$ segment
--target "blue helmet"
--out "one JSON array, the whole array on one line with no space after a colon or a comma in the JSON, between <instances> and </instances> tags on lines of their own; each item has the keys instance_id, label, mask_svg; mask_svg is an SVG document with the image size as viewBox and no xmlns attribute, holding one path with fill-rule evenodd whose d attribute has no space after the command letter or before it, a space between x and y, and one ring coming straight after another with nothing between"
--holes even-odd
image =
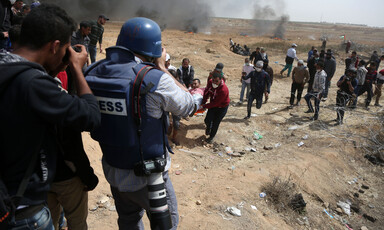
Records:
<instances>
[{"instance_id":1,"label":"blue helmet","mask_svg":"<svg viewBox=\"0 0 384 230\"><path fill-rule=\"evenodd\" d=\"M122 46L127 48L133 52L142 55L156 58L161 57L162 53L161 30L158 24L154 21L150 19L142 17L137 17L127 20L122 27L116 43L117 46Z\"/></svg>"}]
</instances>

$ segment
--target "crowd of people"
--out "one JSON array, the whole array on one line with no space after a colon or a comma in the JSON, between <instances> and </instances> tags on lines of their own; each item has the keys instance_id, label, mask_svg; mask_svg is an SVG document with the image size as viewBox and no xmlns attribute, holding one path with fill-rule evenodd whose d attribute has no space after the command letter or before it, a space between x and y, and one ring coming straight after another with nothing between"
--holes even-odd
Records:
<instances>
[{"instance_id":1,"label":"crowd of people","mask_svg":"<svg viewBox=\"0 0 384 230\"><path fill-rule=\"evenodd\" d=\"M230 50L235 53L243 56L249 56L250 54L250 48L246 45L243 46L243 47L238 43L234 43L232 39L231 38L229 39L230 43L229 41Z\"/></svg>"},{"instance_id":2,"label":"crowd of people","mask_svg":"<svg viewBox=\"0 0 384 230\"><path fill-rule=\"evenodd\" d=\"M288 69L287 77L291 76L290 75L294 60L298 61L292 73L292 80L290 104L289 108L293 108L295 95L297 90L297 98L296 105L300 105L300 101L302 92L306 83L308 83L307 94L304 96L308 106L306 113L314 113L313 120L317 120L319 116L320 102L328 100L328 94L332 79L336 71L336 60L331 49L323 50L319 54L314 45L308 53L307 66L304 65L304 61L299 59L296 54L296 44L292 44L288 50L285 61L287 65L279 72L283 76L284 71ZM381 107L382 105L379 103L382 89L384 69L378 72L381 61L384 60L384 54L380 58L376 51L374 51L369 61L360 60L356 51L352 51L350 55L345 60L345 74L338 80L336 84L338 88L336 100L337 112L336 125L343 124L344 111L348 105L352 109L356 108L358 97L367 92L367 97L365 101L365 109L369 110L369 106L373 96L376 96L375 106ZM312 98L314 101L315 109L312 105ZM322 48L326 45L322 42Z\"/></svg>"},{"instance_id":3,"label":"crowd of people","mask_svg":"<svg viewBox=\"0 0 384 230\"><path fill-rule=\"evenodd\" d=\"M105 49L106 57L96 62L97 44L99 42L99 52L103 52L102 41L105 23L110 19L103 14L93 21L82 21L77 28L75 21L60 7L35 1L29 6L24 4L22 0L13 1L1 0L0 67L2 74L0 81L0 120L2 128L0 132L0 152L2 160L0 164L0 227L6 229L61 229L64 216L69 229L87 229L88 193L98 185L98 178L94 172L83 146L81 132L89 131L93 139L99 142L103 154L102 161L104 175L110 185L118 216L119 229L143 229L142 217L146 209L152 229L176 229L179 221L176 196L168 172L171 162L170 155L172 151L168 142L167 133L176 145L180 143L178 135L181 120L205 111L205 142L212 143L229 108L230 98L223 63L218 63L208 76L205 87L201 87L201 80L196 77L190 58L184 57L179 68L171 65L171 57L162 46L161 29L157 23L147 18L131 18L123 24L115 46ZM308 106L308 113L314 113L313 119L318 120L321 101L327 100L329 88L336 69L335 56L330 48L320 56L314 46L308 54L307 65L296 56L296 44L292 44L287 53L286 64L280 75L288 68L288 77L292 73L291 95L288 108L299 105L304 87L308 83L307 93L304 97ZM383 57L374 52L369 61L359 60L356 52L352 52L351 56L345 60L345 73L337 82L337 124L342 124L346 105L356 107L358 97L367 91L366 109L375 94L378 107L384 80L384 70L377 72ZM274 76L265 48L258 46L252 54L245 45L246 56L241 71L241 88L239 106L247 99L247 112L244 119L250 119L254 100L258 110L268 101ZM230 39L231 49L241 47ZM297 66L293 68L294 59L298 61Z\"/></svg>"}]
</instances>

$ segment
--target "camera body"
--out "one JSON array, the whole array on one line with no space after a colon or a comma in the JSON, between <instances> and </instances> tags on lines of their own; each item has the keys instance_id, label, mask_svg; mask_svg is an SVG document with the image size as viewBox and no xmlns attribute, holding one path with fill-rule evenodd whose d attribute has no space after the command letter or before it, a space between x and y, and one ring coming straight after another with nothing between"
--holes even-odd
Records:
<instances>
[{"instance_id":1,"label":"camera body","mask_svg":"<svg viewBox=\"0 0 384 230\"><path fill-rule=\"evenodd\" d=\"M351 81L351 77L348 76L344 79L347 81Z\"/></svg>"},{"instance_id":2,"label":"camera body","mask_svg":"<svg viewBox=\"0 0 384 230\"><path fill-rule=\"evenodd\" d=\"M142 161L139 162L135 164L134 168L134 172L136 176L148 176L152 174L153 173L160 173L164 172L166 164L167 163L165 158L159 157L158 158Z\"/></svg>"},{"instance_id":3,"label":"camera body","mask_svg":"<svg viewBox=\"0 0 384 230\"><path fill-rule=\"evenodd\" d=\"M70 60L69 59L70 54L68 50L66 50L65 56L64 56L62 61L65 63L66 63ZM72 46L72 47L75 51L79 53L81 52L81 48L80 47Z\"/></svg>"}]
</instances>

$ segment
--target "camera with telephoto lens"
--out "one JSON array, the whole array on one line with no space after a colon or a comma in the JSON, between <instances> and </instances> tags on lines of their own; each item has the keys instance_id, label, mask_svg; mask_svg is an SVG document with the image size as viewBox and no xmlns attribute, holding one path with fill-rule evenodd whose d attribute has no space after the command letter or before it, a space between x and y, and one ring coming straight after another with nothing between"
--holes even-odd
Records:
<instances>
[{"instance_id":1,"label":"camera with telephoto lens","mask_svg":"<svg viewBox=\"0 0 384 230\"><path fill-rule=\"evenodd\" d=\"M141 161L135 164L134 168L134 172L136 176L148 176L152 174L153 173L160 173L164 171L166 164L166 159L160 157L158 158L147 160Z\"/></svg>"},{"instance_id":2,"label":"camera with telephoto lens","mask_svg":"<svg viewBox=\"0 0 384 230\"><path fill-rule=\"evenodd\" d=\"M165 186L162 173L153 173L148 176L148 181L147 185L149 202L149 216L151 229L167 230L172 228L172 222L170 213L167 201Z\"/></svg>"},{"instance_id":3,"label":"camera with telephoto lens","mask_svg":"<svg viewBox=\"0 0 384 230\"><path fill-rule=\"evenodd\" d=\"M167 230L172 228L172 222L170 212L168 207L165 186L162 173L164 172L166 164L166 159L160 157L158 158L152 159L138 162L134 167L134 172L136 176L148 176L147 184L149 203L149 213L151 229Z\"/></svg>"}]
</instances>

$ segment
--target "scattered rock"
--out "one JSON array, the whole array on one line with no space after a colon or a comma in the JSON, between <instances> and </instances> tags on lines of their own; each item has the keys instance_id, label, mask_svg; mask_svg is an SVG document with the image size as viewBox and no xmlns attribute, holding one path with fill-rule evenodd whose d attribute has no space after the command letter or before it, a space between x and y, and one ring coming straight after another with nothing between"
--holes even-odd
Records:
<instances>
[{"instance_id":1,"label":"scattered rock","mask_svg":"<svg viewBox=\"0 0 384 230\"><path fill-rule=\"evenodd\" d=\"M360 213L360 208L358 204L353 204L350 206L351 210L352 210L356 213Z\"/></svg>"},{"instance_id":2,"label":"scattered rock","mask_svg":"<svg viewBox=\"0 0 384 230\"><path fill-rule=\"evenodd\" d=\"M207 51L205 52L210 53L216 53L216 51L212 49L209 48L205 50Z\"/></svg>"},{"instance_id":3,"label":"scattered rock","mask_svg":"<svg viewBox=\"0 0 384 230\"><path fill-rule=\"evenodd\" d=\"M359 229L362 230L370 230L365 226L363 226Z\"/></svg>"},{"instance_id":4,"label":"scattered rock","mask_svg":"<svg viewBox=\"0 0 384 230\"><path fill-rule=\"evenodd\" d=\"M369 189L369 186L368 186L364 184L362 184L361 188L364 189Z\"/></svg>"},{"instance_id":5,"label":"scattered rock","mask_svg":"<svg viewBox=\"0 0 384 230\"><path fill-rule=\"evenodd\" d=\"M370 204L368 204L368 207L372 209L376 207L375 206Z\"/></svg>"},{"instance_id":6,"label":"scattered rock","mask_svg":"<svg viewBox=\"0 0 384 230\"><path fill-rule=\"evenodd\" d=\"M341 208L336 208L336 210L335 211L339 214L343 214L343 212Z\"/></svg>"},{"instance_id":7,"label":"scattered rock","mask_svg":"<svg viewBox=\"0 0 384 230\"><path fill-rule=\"evenodd\" d=\"M329 207L329 203L328 202L324 202L323 205L327 210Z\"/></svg>"},{"instance_id":8,"label":"scattered rock","mask_svg":"<svg viewBox=\"0 0 384 230\"><path fill-rule=\"evenodd\" d=\"M274 148L271 146L264 146L263 149L266 150L272 150Z\"/></svg>"},{"instance_id":9,"label":"scattered rock","mask_svg":"<svg viewBox=\"0 0 384 230\"><path fill-rule=\"evenodd\" d=\"M358 193L354 193L353 196L357 198L359 197L359 194Z\"/></svg>"},{"instance_id":10,"label":"scattered rock","mask_svg":"<svg viewBox=\"0 0 384 230\"><path fill-rule=\"evenodd\" d=\"M375 222L377 219L373 217L368 215L369 214L363 214L363 217L368 220L372 222Z\"/></svg>"},{"instance_id":11,"label":"scattered rock","mask_svg":"<svg viewBox=\"0 0 384 230\"><path fill-rule=\"evenodd\" d=\"M197 200L196 203L197 205L201 205L203 203L199 200Z\"/></svg>"},{"instance_id":12,"label":"scattered rock","mask_svg":"<svg viewBox=\"0 0 384 230\"><path fill-rule=\"evenodd\" d=\"M97 205L93 205L93 206L89 208L89 211L93 211L92 212L97 210L98 208L98 206Z\"/></svg>"},{"instance_id":13,"label":"scattered rock","mask_svg":"<svg viewBox=\"0 0 384 230\"><path fill-rule=\"evenodd\" d=\"M364 190L359 189L358 192L363 194L364 192Z\"/></svg>"},{"instance_id":14,"label":"scattered rock","mask_svg":"<svg viewBox=\"0 0 384 230\"><path fill-rule=\"evenodd\" d=\"M115 205L111 205L108 209L110 211L116 211L116 209Z\"/></svg>"},{"instance_id":15,"label":"scattered rock","mask_svg":"<svg viewBox=\"0 0 384 230\"><path fill-rule=\"evenodd\" d=\"M255 148L251 148L250 151L252 152L256 152L256 149Z\"/></svg>"},{"instance_id":16,"label":"scattered rock","mask_svg":"<svg viewBox=\"0 0 384 230\"><path fill-rule=\"evenodd\" d=\"M177 175L179 175L183 172L180 170L176 170L175 173Z\"/></svg>"},{"instance_id":17,"label":"scattered rock","mask_svg":"<svg viewBox=\"0 0 384 230\"><path fill-rule=\"evenodd\" d=\"M233 157L243 157L244 154L243 154L236 152L231 153L233 154L229 154Z\"/></svg>"},{"instance_id":18,"label":"scattered rock","mask_svg":"<svg viewBox=\"0 0 384 230\"><path fill-rule=\"evenodd\" d=\"M101 197L97 203L98 204L103 204L109 201L110 198L107 196L105 195Z\"/></svg>"},{"instance_id":19,"label":"scattered rock","mask_svg":"<svg viewBox=\"0 0 384 230\"><path fill-rule=\"evenodd\" d=\"M292 126L287 129L289 130L294 130L298 129L298 126L294 125L296 126Z\"/></svg>"}]
</instances>

